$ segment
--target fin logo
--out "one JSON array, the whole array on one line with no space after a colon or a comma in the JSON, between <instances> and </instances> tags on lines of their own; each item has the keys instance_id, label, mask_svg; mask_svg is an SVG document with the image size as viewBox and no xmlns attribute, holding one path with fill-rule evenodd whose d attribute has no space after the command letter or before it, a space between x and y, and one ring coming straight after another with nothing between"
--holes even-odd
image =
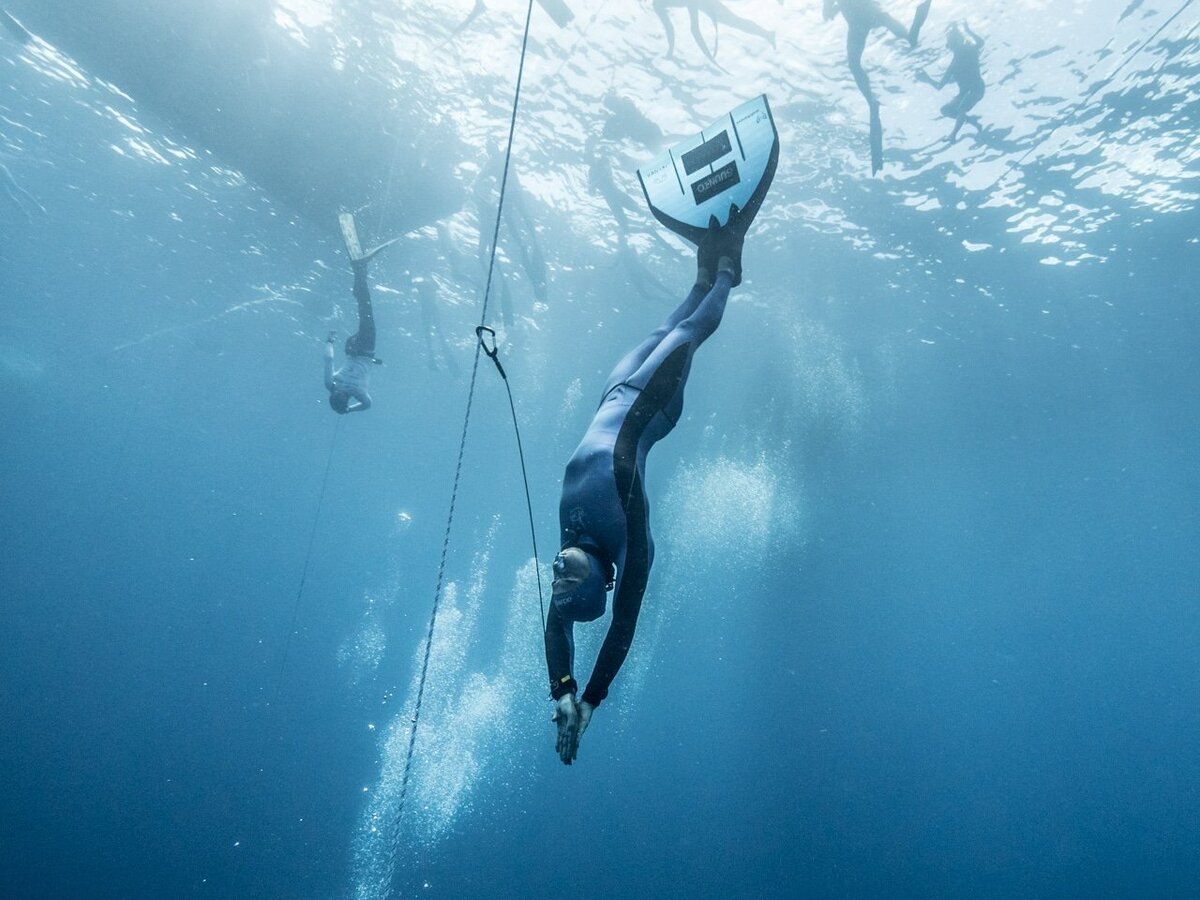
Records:
<instances>
[{"instance_id":1,"label":"fin logo","mask_svg":"<svg viewBox=\"0 0 1200 900\"><path fill-rule=\"evenodd\" d=\"M692 184L693 197L697 206L714 196L740 183L740 177L735 160L721 167L721 168Z\"/></svg>"}]
</instances>

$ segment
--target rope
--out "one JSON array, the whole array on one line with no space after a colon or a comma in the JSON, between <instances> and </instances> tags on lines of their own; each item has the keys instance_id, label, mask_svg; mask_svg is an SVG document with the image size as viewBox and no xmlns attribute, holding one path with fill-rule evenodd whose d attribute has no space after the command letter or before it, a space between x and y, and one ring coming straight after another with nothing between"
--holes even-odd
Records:
<instances>
[{"instance_id":1,"label":"rope","mask_svg":"<svg viewBox=\"0 0 1200 900\"><path fill-rule=\"evenodd\" d=\"M301 575L296 595L291 623L287 633L283 656L277 676L272 706L278 701L282 687L283 678L287 663L293 636L296 629L301 600L305 585L322 509L342 417L338 415L330 443L317 505L314 515Z\"/></svg>"},{"instance_id":2,"label":"rope","mask_svg":"<svg viewBox=\"0 0 1200 900\"><path fill-rule=\"evenodd\" d=\"M483 352L492 360L504 383L509 401L520 460L531 535L535 573L537 581L543 636L546 629L546 622L543 593L538 562L540 558L537 547L535 525L523 449L512 391L505 371L498 358L498 348L495 342L495 331L487 326L480 325L476 329L476 334ZM485 333L491 336L493 342L490 349L485 342Z\"/></svg>"},{"instance_id":3,"label":"rope","mask_svg":"<svg viewBox=\"0 0 1200 900\"><path fill-rule=\"evenodd\" d=\"M425 687L434 634L440 603L446 562L478 370L481 347L477 344L475 351L455 473L431 612L426 634L424 650L401 784L383 893L384 899L392 897L395 868L402 834L401 828ZM488 270L480 318L481 326L486 321L507 180L510 165L533 9L533 0L529 0L526 17L499 196Z\"/></svg>"},{"instance_id":4,"label":"rope","mask_svg":"<svg viewBox=\"0 0 1200 900\"><path fill-rule=\"evenodd\" d=\"M1150 36L1145 39L1131 52L1127 53L1118 65L1104 78L1097 82L1066 113L1057 117L1053 125L1043 138L1027 149L1025 153L1015 161L989 186L989 191L997 187L1036 150L1046 143L1049 139L1067 119L1072 118L1097 91L1111 83L1124 67L1137 56L1195 1L1184 0L1182 6L1162 23Z\"/></svg>"}]
</instances>

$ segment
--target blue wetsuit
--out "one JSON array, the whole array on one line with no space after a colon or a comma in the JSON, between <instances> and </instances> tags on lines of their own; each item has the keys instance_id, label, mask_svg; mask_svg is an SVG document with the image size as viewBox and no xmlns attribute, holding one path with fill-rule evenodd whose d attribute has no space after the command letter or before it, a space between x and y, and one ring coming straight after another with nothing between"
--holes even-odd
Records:
<instances>
[{"instance_id":1,"label":"blue wetsuit","mask_svg":"<svg viewBox=\"0 0 1200 900\"><path fill-rule=\"evenodd\" d=\"M563 548L576 545L616 571L612 619L582 700L597 707L604 699L630 648L654 555L644 483L646 457L651 447L674 428L682 412L684 390L695 351L716 329L722 318L733 279L728 272L720 272L711 288L697 284L664 324L619 362L608 378L599 407L582 441L567 464L560 503L560 525ZM573 621L552 602L546 620L545 645L552 697L578 692L572 672L574 659Z\"/></svg>"}]
</instances>

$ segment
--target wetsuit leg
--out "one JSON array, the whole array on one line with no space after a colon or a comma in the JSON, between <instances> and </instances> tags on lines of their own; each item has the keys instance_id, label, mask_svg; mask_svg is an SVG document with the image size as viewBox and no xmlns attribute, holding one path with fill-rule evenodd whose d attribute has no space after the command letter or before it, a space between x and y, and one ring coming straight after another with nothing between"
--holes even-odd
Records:
<instances>
[{"instance_id":1,"label":"wetsuit leg","mask_svg":"<svg viewBox=\"0 0 1200 900\"><path fill-rule=\"evenodd\" d=\"M653 7L655 12L662 22L665 30L668 44L667 56L672 57L674 51L675 33L667 11L661 0L654 0Z\"/></svg>"},{"instance_id":2,"label":"wetsuit leg","mask_svg":"<svg viewBox=\"0 0 1200 900\"><path fill-rule=\"evenodd\" d=\"M667 318L663 324L618 362L608 377L602 396L607 396L613 387L630 379L645 362L649 356L675 327L694 313L707 292L706 288L697 284L678 307Z\"/></svg>"},{"instance_id":3,"label":"wetsuit leg","mask_svg":"<svg viewBox=\"0 0 1200 900\"><path fill-rule=\"evenodd\" d=\"M848 66L861 93L870 105L875 103L873 94L868 77L861 63L861 59L865 46L868 30L851 27L847 33L847 42L846 49Z\"/></svg>"},{"instance_id":4,"label":"wetsuit leg","mask_svg":"<svg viewBox=\"0 0 1200 900\"><path fill-rule=\"evenodd\" d=\"M883 166L882 142L882 129L878 103L873 94L868 77L861 63L861 58L869 31L851 26L847 34L847 59L850 70L860 91L868 103L869 114L870 145L873 175Z\"/></svg>"},{"instance_id":5,"label":"wetsuit leg","mask_svg":"<svg viewBox=\"0 0 1200 900\"><path fill-rule=\"evenodd\" d=\"M708 48L700 29L699 13L696 7L693 5L688 7L691 33L695 42L709 60L716 64L716 59L714 53Z\"/></svg>"},{"instance_id":6,"label":"wetsuit leg","mask_svg":"<svg viewBox=\"0 0 1200 900\"><path fill-rule=\"evenodd\" d=\"M654 409L663 411L674 425L682 411L684 389L695 350L716 330L722 319L731 287L729 274L722 272L692 312L669 331L651 351L636 371L621 380L642 391L641 400L653 401ZM668 392L662 381L669 372L673 381ZM654 440L664 436L659 433Z\"/></svg>"},{"instance_id":7,"label":"wetsuit leg","mask_svg":"<svg viewBox=\"0 0 1200 900\"><path fill-rule=\"evenodd\" d=\"M371 356L375 352L376 330L368 284L365 265L355 265L354 293L358 309L358 331L346 341L345 351L348 355Z\"/></svg>"}]
</instances>

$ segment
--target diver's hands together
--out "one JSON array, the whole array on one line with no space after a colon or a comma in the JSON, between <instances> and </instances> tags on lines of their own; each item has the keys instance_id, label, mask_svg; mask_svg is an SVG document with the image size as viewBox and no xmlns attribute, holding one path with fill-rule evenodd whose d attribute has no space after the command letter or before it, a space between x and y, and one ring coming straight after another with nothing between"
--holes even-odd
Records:
<instances>
[{"instance_id":1,"label":"diver's hands together","mask_svg":"<svg viewBox=\"0 0 1200 900\"><path fill-rule=\"evenodd\" d=\"M330 331L325 342L331 345L335 343L337 338L337 331Z\"/></svg>"},{"instance_id":2,"label":"diver's hands together","mask_svg":"<svg viewBox=\"0 0 1200 900\"><path fill-rule=\"evenodd\" d=\"M589 723L595 707L585 701L576 701L575 694L567 694L558 699L552 718L557 727L556 751L564 764L571 765L577 756L579 742Z\"/></svg>"}]
</instances>

